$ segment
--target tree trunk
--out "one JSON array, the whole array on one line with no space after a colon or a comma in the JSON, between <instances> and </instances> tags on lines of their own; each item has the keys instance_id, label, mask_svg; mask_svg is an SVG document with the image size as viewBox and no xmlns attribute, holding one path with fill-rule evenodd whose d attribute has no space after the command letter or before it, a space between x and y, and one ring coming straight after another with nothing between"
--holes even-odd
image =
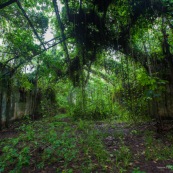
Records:
<instances>
[{"instance_id":1,"label":"tree trunk","mask_svg":"<svg viewBox=\"0 0 173 173\"><path fill-rule=\"evenodd\" d=\"M6 112L5 116L6 115L5 127L8 128L9 127L10 115L11 110L10 112L11 108L11 82L8 81L7 88L7 97Z\"/></svg>"},{"instance_id":2,"label":"tree trunk","mask_svg":"<svg viewBox=\"0 0 173 173\"><path fill-rule=\"evenodd\" d=\"M0 132L2 129L2 87L0 85Z\"/></svg>"}]
</instances>

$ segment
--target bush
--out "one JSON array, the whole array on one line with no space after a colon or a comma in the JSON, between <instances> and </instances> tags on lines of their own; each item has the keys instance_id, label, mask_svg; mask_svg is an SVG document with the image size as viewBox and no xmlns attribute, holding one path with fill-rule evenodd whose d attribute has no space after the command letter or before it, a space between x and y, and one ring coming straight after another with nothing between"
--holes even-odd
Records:
<instances>
[{"instance_id":1,"label":"bush","mask_svg":"<svg viewBox=\"0 0 173 173\"><path fill-rule=\"evenodd\" d=\"M77 119L82 118L80 119L96 120L102 120L108 118L109 118L116 115L115 111L111 109L109 105L105 104L100 105L94 104L90 106L89 107L87 103L83 108L79 103L78 105L76 105L73 109L71 113L74 118Z\"/></svg>"}]
</instances>

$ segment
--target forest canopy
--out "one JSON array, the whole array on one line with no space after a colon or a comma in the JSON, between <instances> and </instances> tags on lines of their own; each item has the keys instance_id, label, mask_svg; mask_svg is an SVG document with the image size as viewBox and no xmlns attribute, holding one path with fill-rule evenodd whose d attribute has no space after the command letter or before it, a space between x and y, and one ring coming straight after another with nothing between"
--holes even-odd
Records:
<instances>
[{"instance_id":1,"label":"forest canopy","mask_svg":"<svg viewBox=\"0 0 173 173\"><path fill-rule=\"evenodd\" d=\"M63 90L62 81L67 82L71 87L75 87L79 89L83 101L79 101L83 108L86 103L91 101L89 95L93 92L92 87L99 87L95 85L100 82L104 85L108 85L108 90L103 89L105 93L109 93L110 99L102 98L103 102L111 100L111 105L117 103L120 107L124 107L135 116L144 115L156 116L163 110L159 110L159 105L164 102L164 109L167 113L167 116L171 116L171 100L172 94L171 90L173 81L173 36L173 0L167 0L82 0L51 0L53 1L43 0L36 1L20 0L2 0L0 4L0 23L1 27L0 32L0 77L2 84L2 88L7 85L12 92L12 86L18 86L27 91L32 90L42 90L44 94L52 87L56 94L57 90ZM14 79L18 79L18 85L15 84ZM77 104L76 97L72 99ZM96 81L98 77L101 81Z\"/></svg>"}]
</instances>

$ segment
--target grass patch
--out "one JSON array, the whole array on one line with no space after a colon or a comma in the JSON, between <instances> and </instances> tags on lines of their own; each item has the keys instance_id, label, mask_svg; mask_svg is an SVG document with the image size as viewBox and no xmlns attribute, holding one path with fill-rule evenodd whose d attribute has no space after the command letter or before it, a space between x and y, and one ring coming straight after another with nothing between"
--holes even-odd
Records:
<instances>
[{"instance_id":1,"label":"grass patch","mask_svg":"<svg viewBox=\"0 0 173 173\"><path fill-rule=\"evenodd\" d=\"M167 160L172 160L173 158L173 146L169 144L171 144L173 140L172 136L169 134L167 134L163 140L163 136L161 136L162 138L155 139L154 132L150 131L146 131L145 136L145 144L146 148L145 152L146 160L153 160L158 161L158 160L162 161Z\"/></svg>"},{"instance_id":2,"label":"grass patch","mask_svg":"<svg viewBox=\"0 0 173 173\"><path fill-rule=\"evenodd\" d=\"M125 145L123 140L121 138L120 140L120 144L119 144L120 146L118 150L114 152L114 154L116 158L116 166L118 169L120 173L125 172L126 172L132 160L132 154L129 148L127 148L129 147Z\"/></svg>"}]
</instances>

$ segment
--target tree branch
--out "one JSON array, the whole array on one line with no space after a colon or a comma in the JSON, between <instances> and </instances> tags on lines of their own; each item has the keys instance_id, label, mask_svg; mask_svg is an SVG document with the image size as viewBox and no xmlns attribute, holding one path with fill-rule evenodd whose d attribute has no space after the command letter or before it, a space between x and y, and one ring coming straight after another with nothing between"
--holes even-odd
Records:
<instances>
[{"instance_id":1,"label":"tree branch","mask_svg":"<svg viewBox=\"0 0 173 173\"><path fill-rule=\"evenodd\" d=\"M20 0L18 0L16 1L19 8L22 12L24 16L27 20L35 35L40 42L42 46L43 44L44 49L46 49L45 45L44 44L40 38L35 28L34 27L34 26L31 21L27 15L20 2L18 1Z\"/></svg>"},{"instance_id":2,"label":"tree branch","mask_svg":"<svg viewBox=\"0 0 173 173\"><path fill-rule=\"evenodd\" d=\"M67 46L65 40L65 36L63 23L62 23L59 12L57 4L57 2L58 1L54 0L53 1L54 8L58 22L60 29L62 37L64 41L63 44L64 50L66 54L66 58L69 63L70 63L70 59Z\"/></svg>"},{"instance_id":3,"label":"tree branch","mask_svg":"<svg viewBox=\"0 0 173 173\"><path fill-rule=\"evenodd\" d=\"M11 0L5 3L1 4L0 5L0 9L2 9L16 2L16 0Z\"/></svg>"},{"instance_id":4,"label":"tree branch","mask_svg":"<svg viewBox=\"0 0 173 173\"><path fill-rule=\"evenodd\" d=\"M12 73L14 74L20 66L27 62L27 61L31 61L34 57L38 56L49 49L65 41L66 40L60 40L60 41L52 45L40 52L28 58L26 59L28 60L24 60L19 63L16 67L11 70L13 71L9 71L1 75L0 78L1 79L5 76ZM12 59L6 61L5 64L6 65L3 64L2 63L3 67L7 66L7 63L6 62L8 62L16 58L15 56L14 58L10 58ZM69 38L64 38L66 39L70 38L68 37ZM20 56L17 57L18 59Z\"/></svg>"}]
</instances>

